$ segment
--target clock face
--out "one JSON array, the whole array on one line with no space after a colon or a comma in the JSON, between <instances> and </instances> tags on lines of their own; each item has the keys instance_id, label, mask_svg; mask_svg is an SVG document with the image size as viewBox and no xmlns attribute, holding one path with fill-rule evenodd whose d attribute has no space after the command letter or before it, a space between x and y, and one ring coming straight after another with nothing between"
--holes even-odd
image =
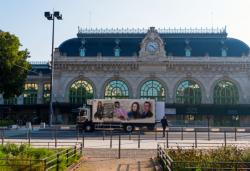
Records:
<instances>
[{"instance_id":1,"label":"clock face","mask_svg":"<svg viewBox=\"0 0 250 171\"><path fill-rule=\"evenodd\" d=\"M149 41L151 42L148 42L146 46L146 50L150 53L154 53L158 50L159 46L157 42L153 41Z\"/></svg>"}]
</instances>

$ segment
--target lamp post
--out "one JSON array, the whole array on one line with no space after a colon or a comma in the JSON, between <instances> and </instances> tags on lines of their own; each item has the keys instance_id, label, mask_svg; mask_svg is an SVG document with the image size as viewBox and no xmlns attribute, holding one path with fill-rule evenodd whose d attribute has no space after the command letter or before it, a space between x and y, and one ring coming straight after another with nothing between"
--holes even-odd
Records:
<instances>
[{"instance_id":1,"label":"lamp post","mask_svg":"<svg viewBox=\"0 0 250 171\"><path fill-rule=\"evenodd\" d=\"M52 42L51 63L51 76L50 93L50 108L49 112L50 110L49 119L49 125L52 126L53 116L54 112L53 111L53 90L52 92L53 84L53 78L54 62L54 27L55 19L62 20L62 16L59 11L53 11L53 13L51 13L47 11L43 13L45 14L44 15L48 20L52 20L53 21L52 32Z\"/></svg>"}]
</instances>

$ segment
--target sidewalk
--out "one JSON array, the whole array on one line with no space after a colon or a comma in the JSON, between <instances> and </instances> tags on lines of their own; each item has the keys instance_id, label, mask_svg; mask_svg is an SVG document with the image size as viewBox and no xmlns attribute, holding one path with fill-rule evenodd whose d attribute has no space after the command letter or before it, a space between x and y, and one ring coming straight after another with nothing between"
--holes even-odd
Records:
<instances>
[{"instance_id":1,"label":"sidewalk","mask_svg":"<svg viewBox=\"0 0 250 171\"><path fill-rule=\"evenodd\" d=\"M79 145L83 143L83 141L79 139L78 141L75 139L57 139L57 142L53 139L39 139L33 140L34 139L30 140L31 145L35 147L53 148L56 146L61 148L70 147L71 147L77 144ZM167 145L166 140L140 140L140 143L136 140L121 140L121 149L157 149L157 144L160 143L167 147ZM110 140L85 140L84 143L84 148L94 148L104 149L102 148L110 149L108 148L118 149L119 147L119 140L115 139L117 140L112 140L112 144ZM212 148L220 147L225 145L225 143L223 139L221 140L210 140L212 141L204 140L197 140L197 148L207 149ZM175 148L179 147L186 148L192 148L196 147L195 141L193 140L169 140L168 143L168 147L171 148ZM250 147L250 142L248 141L235 141L229 140L231 141L226 141L226 145L234 145L239 147L242 148ZM29 140L25 139L4 139L4 143L14 143L18 144L29 143Z\"/></svg>"}]
</instances>

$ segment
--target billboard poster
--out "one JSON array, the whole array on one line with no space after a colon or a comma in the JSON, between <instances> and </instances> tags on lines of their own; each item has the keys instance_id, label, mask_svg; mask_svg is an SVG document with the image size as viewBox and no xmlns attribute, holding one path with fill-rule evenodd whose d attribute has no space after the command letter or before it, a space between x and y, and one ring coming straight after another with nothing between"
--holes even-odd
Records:
<instances>
[{"instance_id":1,"label":"billboard poster","mask_svg":"<svg viewBox=\"0 0 250 171\"><path fill-rule=\"evenodd\" d=\"M93 121L96 122L119 122L138 123L154 123L155 121L155 101L153 100L131 99L94 99L92 105L92 113Z\"/></svg>"}]
</instances>

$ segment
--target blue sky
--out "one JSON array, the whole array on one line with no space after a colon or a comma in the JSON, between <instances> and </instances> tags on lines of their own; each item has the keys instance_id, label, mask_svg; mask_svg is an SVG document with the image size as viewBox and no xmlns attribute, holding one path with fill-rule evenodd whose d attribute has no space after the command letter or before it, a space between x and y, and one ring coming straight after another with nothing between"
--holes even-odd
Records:
<instances>
[{"instance_id":1,"label":"blue sky","mask_svg":"<svg viewBox=\"0 0 250 171\"><path fill-rule=\"evenodd\" d=\"M4 31L8 31L16 35L20 38L23 48L27 48L31 53L30 61L46 61L50 60L51 50L51 37L52 23L44 18L44 11L59 10L63 15L63 21L56 21L55 47L59 46L61 42L69 38L76 37L78 26L85 28L123 28L146 28L152 26L159 28L169 27L173 28L186 27L199 28L204 27L222 27L227 26L227 30L229 37L237 38L242 40L250 46L250 0L0 0L0 29Z\"/></svg>"}]
</instances>

